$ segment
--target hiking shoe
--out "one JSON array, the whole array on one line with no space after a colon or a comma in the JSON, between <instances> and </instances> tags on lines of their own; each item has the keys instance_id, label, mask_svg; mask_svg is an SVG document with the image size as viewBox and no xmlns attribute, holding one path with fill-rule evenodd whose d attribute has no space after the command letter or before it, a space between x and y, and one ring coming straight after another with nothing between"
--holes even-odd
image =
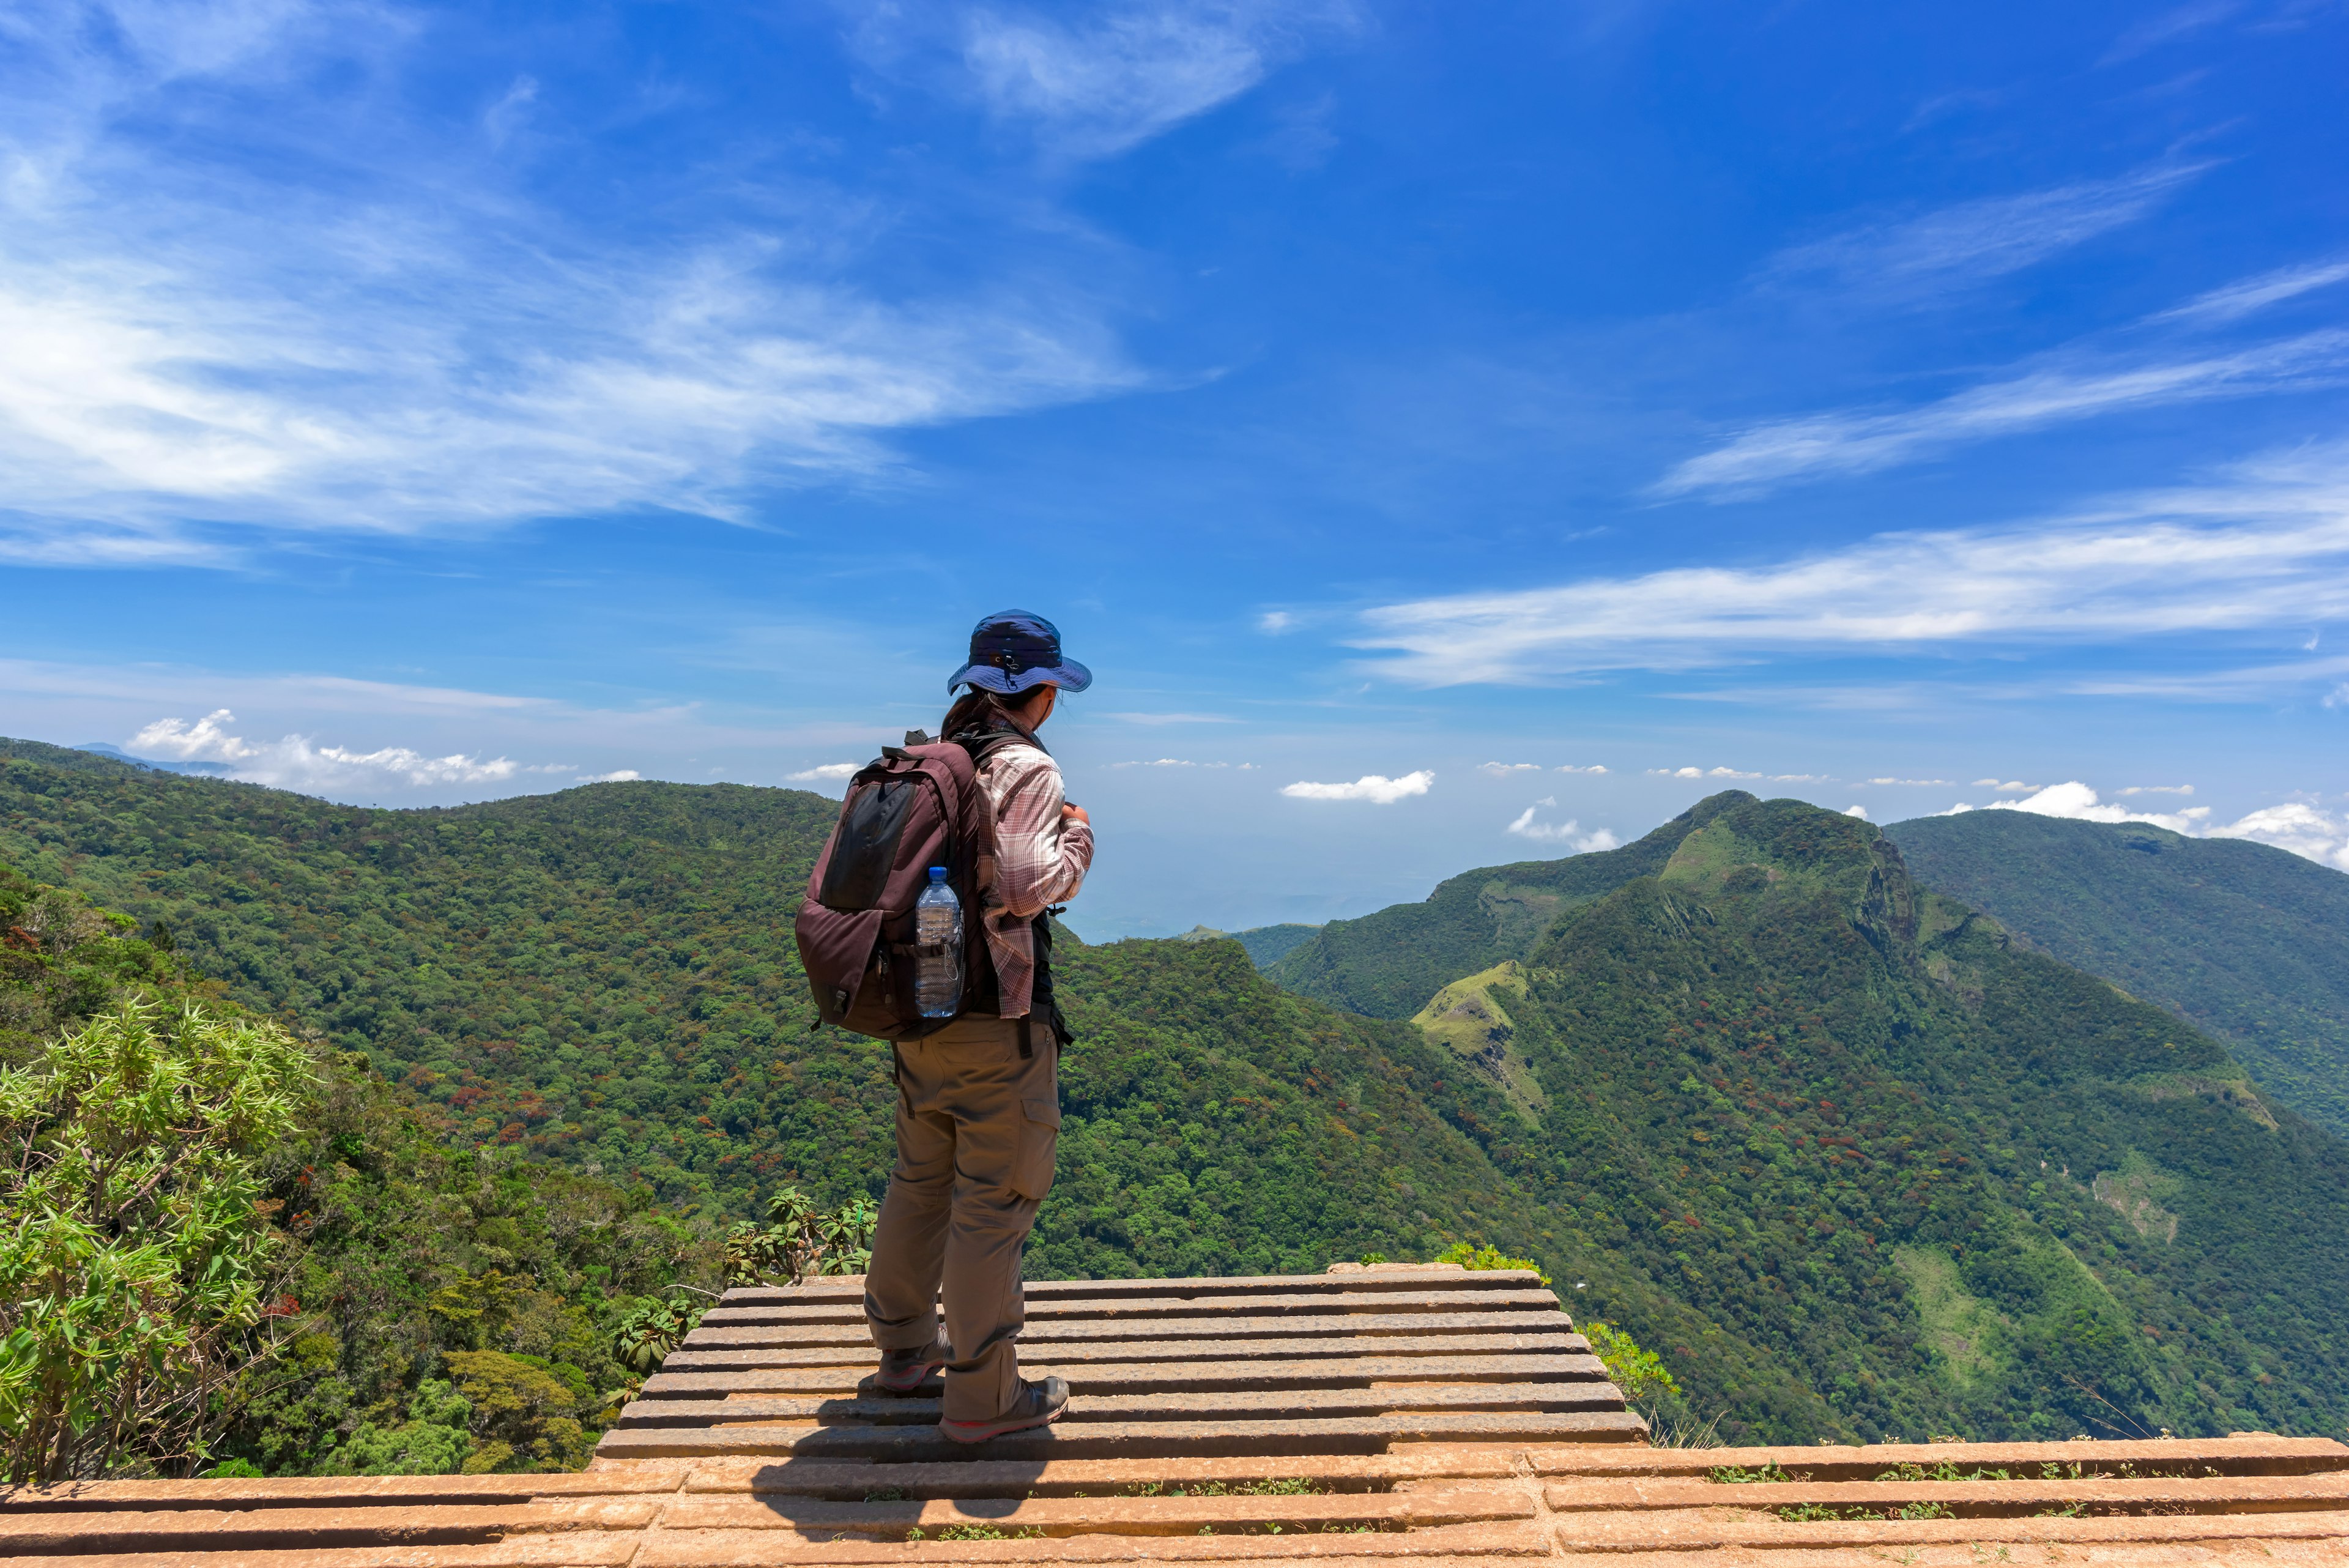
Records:
<instances>
[{"instance_id":1,"label":"hiking shoe","mask_svg":"<svg viewBox=\"0 0 2349 1568\"><path fill-rule=\"evenodd\" d=\"M874 1393L889 1396L903 1397L936 1392L935 1386L925 1388L934 1373L953 1358L951 1349L942 1339L926 1347L884 1351L878 1371L866 1380Z\"/></svg>"},{"instance_id":2,"label":"hiking shoe","mask_svg":"<svg viewBox=\"0 0 2349 1568\"><path fill-rule=\"evenodd\" d=\"M1014 1432L1042 1427L1056 1421L1064 1412L1069 1396L1066 1381L1058 1376L1049 1376L1038 1382L1021 1381L1020 1394L1009 1412L988 1420L961 1421L942 1418L938 1429L947 1438L957 1442L977 1443Z\"/></svg>"}]
</instances>

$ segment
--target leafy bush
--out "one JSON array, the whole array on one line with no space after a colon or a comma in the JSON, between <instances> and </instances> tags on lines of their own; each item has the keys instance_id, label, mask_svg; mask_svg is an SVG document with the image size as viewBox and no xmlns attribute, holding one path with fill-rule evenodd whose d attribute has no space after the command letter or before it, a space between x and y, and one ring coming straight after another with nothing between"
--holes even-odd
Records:
<instances>
[{"instance_id":1,"label":"leafy bush","mask_svg":"<svg viewBox=\"0 0 2349 1568\"><path fill-rule=\"evenodd\" d=\"M0 1210L10 1217L0 1240L0 1425L10 1479L49 1480L98 1475L128 1456L164 1468L191 1469L203 1463L251 1372L280 1349L277 1324L297 1307L275 1293L285 1249L256 1167L261 1154L294 1131L316 1085L310 1054L277 1026L131 1000L56 1039L26 1067L0 1071Z\"/></svg>"},{"instance_id":2,"label":"leafy bush","mask_svg":"<svg viewBox=\"0 0 2349 1568\"><path fill-rule=\"evenodd\" d=\"M1659 1355L1640 1346L1630 1334L1609 1322L1592 1321L1578 1325L1628 1404L1637 1407L1664 1397L1679 1397L1682 1392Z\"/></svg>"}]
</instances>

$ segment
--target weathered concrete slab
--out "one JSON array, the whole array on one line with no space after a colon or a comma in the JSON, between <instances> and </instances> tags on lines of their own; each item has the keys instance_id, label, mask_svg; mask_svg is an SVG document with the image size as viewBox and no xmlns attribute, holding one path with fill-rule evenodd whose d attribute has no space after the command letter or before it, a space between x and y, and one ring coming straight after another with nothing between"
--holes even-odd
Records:
<instances>
[{"instance_id":1,"label":"weathered concrete slab","mask_svg":"<svg viewBox=\"0 0 2349 1568\"><path fill-rule=\"evenodd\" d=\"M1030 1298L1025 1310L1030 1324L1071 1319L1102 1321L1237 1316L1327 1315L1343 1312L1389 1315L1452 1313L1464 1306L1464 1293L1448 1291L1268 1293L1226 1295L1146 1295L1128 1297ZM702 1322L722 1327L864 1322L860 1302L787 1300L772 1303L733 1304L710 1307ZM1477 1312L1558 1312L1559 1299L1547 1289L1485 1290L1466 1297Z\"/></svg>"},{"instance_id":2,"label":"weathered concrete slab","mask_svg":"<svg viewBox=\"0 0 2349 1568\"><path fill-rule=\"evenodd\" d=\"M1122 1296L1200 1296L1263 1293L1402 1292L1438 1289L1454 1292L1542 1288L1538 1273L1521 1270L1468 1271L1455 1265L1355 1269L1316 1275L1201 1277L1179 1280L1148 1277L1092 1281L1028 1280L1024 1286L1030 1301L1066 1298L1107 1299ZM818 1276L801 1286L733 1287L723 1294L724 1304L771 1304L809 1301L862 1301L864 1275Z\"/></svg>"},{"instance_id":3,"label":"weathered concrete slab","mask_svg":"<svg viewBox=\"0 0 2349 1568\"><path fill-rule=\"evenodd\" d=\"M1646 1509L1731 1508L1770 1511L1810 1507L1886 1512L1920 1503L1964 1517L2046 1515L2069 1507L2097 1512L2260 1511L2349 1509L2349 1472L2338 1471L2312 1476L2113 1480L1903 1480L1725 1485L1696 1480L1585 1480L1547 1486L1547 1503L1557 1511L1619 1511Z\"/></svg>"},{"instance_id":4,"label":"weathered concrete slab","mask_svg":"<svg viewBox=\"0 0 2349 1568\"><path fill-rule=\"evenodd\" d=\"M659 1506L649 1500L595 1500L491 1506L416 1506L385 1503L367 1508L58 1511L35 1511L0 1514L0 1556L257 1548L282 1549L407 1544L452 1544L491 1542L519 1534L556 1532L642 1530L653 1521Z\"/></svg>"},{"instance_id":5,"label":"weathered concrete slab","mask_svg":"<svg viewBox=\"0 0 2349 1568\"><path fill-rule=\"evenodd\" d=\"M1529 1519L1536 1514L1536 1501L1522 1487L1485 1485L1406 1494L1271 1495L1018 1499L952 1499L843 1501L771 1494L692 1497L672 1505L663 1513L662 1529L788 1530L807 1532L856 1532L898 1540L916 1529L928 1533L965 1526L1060 1535L1094 1532L1195 1536L1207 1525L1220 1532L1250 1532L1273 1523L1287 1531L1325 1532L1339 1524L1396 1529Z\"/></svg>"},{"instance_id":6,"label":"weathered concrete slab","mask_svg":"<svg viewBox=\"0 0 2349 1568\"><path fill-rule=\"evenodd\" d=\"M831 1542L789 1541L770 1531L659 1531L649 1536L638 1563L644 1568L726 1568L761 1564L1083 1562L1276 1560L1282 1561L1392 1563L1397 1559L1550 1555L1553 1544L1537 1524L1455 1526L1394 1533L1304 1533L1166 1536L1099 1533L1028 1540L890 1542L848 1539Z\"/></svg>"},{"instance_id":7,"label":"weathered concrete slab","mask_svg":"<svg viewBox=\"0 0 2349 1568\"><path fill-rule=\"evenodd\" d=\"M2047 1465L2056 1465L2062 1474L2117 1472L2124 1466L2143 1473L2302 1474L2349 1468L2349 1447L2329 1438L2242 1434L2224 1438L2086 1442L1888 1444L1868 1446L1759 1447L1727 1449L1595 1449L1578 1446L1528 1450L1526 1461L1535 1473L1546 1476L1645 1474L1702 1476L1727 1467L1755 1472L1774 1466L1791 1478L1822 1480L1871 1480L1909 1464L1930 1471L1946 1465L1961 1470L2007 1469L2014 1476L2041 1475Z\"/></svg>"},{"instance_id":8,"label":"weathered concrete slab","mask_svg":"<svg viewBox=\"0 0 2349 1568\"><path fill-rule=\"evenodd\" d=\"M1023 1345L1052 1345L1050 1354L1055 1366L1097 1363L1226 1363L1243 1360L1296 1360L1412 1355L1588 1355L1590 1349L1585 1337L1566 1328L1562 1314L1553 1327L1537 1322L1532 1331L1414 1335L1332 1335L1247 1339L1175 1337L1141 1340L1044 1341L1023 1338ZM868 1337L859 1335L833 1344L792 1348L679 1348L663 1365L667 1373L750 1368L815 1368L852 1366L869 1371L875 1355Z\"/></svg>"},{"instance_id":9,"label":"weathered concrete slab","mask_svg":"<svg viewBox=\"0 0 2349 1568\"><path fill-rule=\"evenodd\" d=\"M1168 1492L1177 1489L1303 1480L1335 1491L1380 1491L1419 1484L1447 1486L1463 1480L1502 1480L1517 1474L1511 1444L1404 1444L1377 1455L1321 1455L1293 1458L1188 1456L1139 1459L967 1460L948 1463L839 1463L823 1459L726 1457L692 1464L685 1491L770 1491L860 1499L877 1490L895 1490L910 1498L1094 1495L1147 1485Z\"/></svg>"},{"instance_id":10,"label":"weathered concrete slab","mask_svg":"<svg viewBox=\"0 0 2349 1568\"><path fill-rule=\"evenodd\" d=\"M1613 1385L1602 1382L1402 1385L1377 1387L1205 1393L1102 1394L1071 1403L1061 1427L1082 1428L1096 1423L1159 1423L1375 1417L1407 1411L1527 1411L1619 1410L1624 1401ZM926 1398L752 1396L719 1399L660 1398L630 1402L617 1417L620 1429L778 1419L831 1423L934 1424L941 1417L940 1401Z\"/></svg>"},{"instance_id":11,"label":"weathered concrete slab","mask_svg":"<svg viewBox=\"0 0 2349 1568\"><path fill-rule=\"evenodd\" d=\"M1521 1334L1532 1327L1569 1326L1563 1314L1461 1311L1421 1314L1362 1313L1344 1315L1246 1316L1215 1319L1212 1331L1218 1339L1280 1338L1319 1336ZM792 1347L841 1345L871 1347L870 1336L861 1319L852 1322L778 1324L710 1324L707 1321L683 1343L688 1350L772 1346ZM1083 1319L1030 1321L1020 1335L1022 1345L1093 1341L1149 1339L1193 1343L1201 1331L1196 1319L1172 1317L1111 1321Z\"/></svg>"},{"instance_id":12,"label":"weathered concrete slab","mask_svg":"<svg viewBox=\"0 0 2349 1568\"><path fill-rule=\"evenodd\" d=\"M461 1506L585 1496L616 1496L675 1491L682 1485L690 1467L682 1464L638 1466L626 1471L508 1475L475 1475L81 1481L49 1487L0 1487L0 1511L75 1511L208 1509L237 1511L273 1508Z\"/></svg>"},{"instance_id":13,"label":"weathered concrete slab","mask_svg":"<svg viewBox=\"0 0 2349 1568\"><path fill-rule=\"evenodd\" d=\"M115 1554L43 1556L26 1560L43 1568L620 1568L634 1561L647 1537L642 1531L603 1533L580 1532L555 1535L524 1535L482 1544L379 1546L361 1548L216 1550Z\"/></svg>"},{"instance_id":14,"label":"weathered concrete slab","mask_svg":"<svg viewBox=\"0 0 2349 1568\"><path fill-rule=\"evenodd\" d=\"M609 1432L598 1451L614 1457L693 1458L730 1453L861 1458L889 1461L971 1459L1101 1459L1209 1454L1281 1456L1375 1452L1399 1441L1502 1441L1530 1445L1591 1441L1641 1442L1648 1436L1644 1420L1626 1411L1393 1414L1353 1418L1131 1423L1106 1421L1072 1423L964 1448L941 1437L933 1427L761 1426L626 1428Z\"/></svg>"},{"instance_id":15,"label":"weathered concrete slab","mask_svg":"<svg viewBox=\"0 0 2349 1568\"><path fill-rule=\"evenodd\" d=\"M1200 1393L1275 1393L1290 1390L1361 1387L1397 1380L1447 1383L1605 1382L1605 1365L1592 1355L1324 1358L1300 1361L1091 1363L1041 1354L1022 1359L1024 1376L1061 1375L1076 1395L1111 1395L1146 1390ZM864 1363L843 1368L665 1371L646 1380L638 1395L643 1401L720 1398L747 1394L802 1394L853 1390L871 1367Z\"/></svg>"}]
</instances>

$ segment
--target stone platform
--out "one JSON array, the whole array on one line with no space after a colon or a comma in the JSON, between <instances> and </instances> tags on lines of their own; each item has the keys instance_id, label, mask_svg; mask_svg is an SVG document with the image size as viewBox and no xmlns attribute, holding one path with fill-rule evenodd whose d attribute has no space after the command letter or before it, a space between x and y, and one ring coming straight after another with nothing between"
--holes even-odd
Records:
<instances>
[{"instance_id":1,"label":"stone platform","mask_svg":"<svg viewBox=\"0 0 2349 1568\"><path fill-rule=\"evenodd\" d=\"M0 1556L59 1568L695 1568L736 1564L1095 1563L1167 1560L1345 1568L1505 1568L1499 1558L1602 1558L1634 1568L1874 1564L2349 1563L2349 1449L2326 1439L2242 1435L2220 1440L1722 1449L1655 1449L1557 1303L1532 1275L1383 1267L1300 1278L1031 1283L1025 1366L1070 1379L1075 1403L1058 1428L967 1449L937 1438L935 1403L858 1398L856 1383L871 1365L851 1280L730 1293L624 1413L585 1474L99 1483L0 1492Z\"/></svg>"}]
</instances>

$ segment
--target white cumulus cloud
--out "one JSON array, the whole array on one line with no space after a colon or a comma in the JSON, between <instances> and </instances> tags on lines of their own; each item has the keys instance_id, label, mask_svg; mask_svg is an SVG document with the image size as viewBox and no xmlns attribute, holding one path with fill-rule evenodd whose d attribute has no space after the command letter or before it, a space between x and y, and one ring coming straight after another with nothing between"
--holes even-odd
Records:
<instances>
[{"instance_id":1,"label":"white cumulus cloud","mask_svg":"<svg viewBox=\"0 0 2349 1568\"><path fill-rule=\"evenodd\" d=\"M2146 823L2191 836L2244 839L2261 843L2349 872L2349 821L2310 802L2296 801L2256 810L2230 824L2210 823L2210 807L2189 807L2176 813L2143 813L2101 799L2097 791L2082 782L2071 781L2044 788L2022 801L1998 802L1982 809L1962 802L1939 815L1954 815L1979 809L2021 810L2053 816L2109 824ZM2187 786L2169 786L2161 793L2187 793ZM2155 793L2151 787L2120 793Z\"/></svg>"},{"instance_id":2,"label":"white cumulus cloud","mask_svg":"<svg viewBox=\"0 0 2349 1568\"><path fill-rule=\"evenodd\" d=\"M2249 839L2289 851L2343 871L2349 871L2349 820L2306 803L2292 802L2251 812L2233 824L2211 827L2209 836Z\"/></svg>"},{"instance_id":3,"label":"white cumulus cloud","mask_svg":"<svg viewBox=\"0 0 2349 1568\"><path fill-rule=\"evenodd\" d=\"M159 719L131 736L126 749L136 755L226 763L233 778L297 791L443 786L496 783L513 778L522 769L514 760L462 753L433 757L407 747L392 746L364 753L342 746L315 746L308 737L291 733L275 742L254 742L228 732L235 718L231 711L221 708L192 722L178 718Z\"/></svg>"},{"instance_id":4,"label":"white cumulus cloud","mask_svg":"<svg viewBox=\"0 0 2349 1568\"><path fill-rule=\"evenodd\" d=\"M2101 801L2097 791L2078 780L2045 786L2022 800L1992 803L1987 809L2013 809L2057 817L2112 824L2144 822L2181 833L2191 832L2209 813L2209 807L2193 807L2173 814L2137 812L2118 805ZM1968 803L1959 803L1942 815L1978 809Z\"/></svg>"},{"instance_id":5,"label":"white cumulus cloud","mask_svg":"<svg viewBox=\"0 0 2349 1568\"><path fill-rule=\"evenodd\" d=\"M1541 772L1541 764L1529 763L1507 763L1496 762L1488 762L1479 765L1479 771L1499 776L1523 772Z\"/></svg>"},{"instance_id":6,"label":"white cumulus cloud","mask_svg":"<svg viewBox=\"0 0 2349 1568\"><path fill-rule=\"evenodd\" d=\"M1868 819L1868 813L1865 806L1856 804L1844 808L1843 814L1864 821Z\"/></svg>"},{"instance_id":7,"label":"white cumulus cloud","mask_svg":"<svg viewBox=\"0 0 2349 1568\"><path fill-rule=\"evenodd\" d=\"M1619 846L1619 841L1610 830L1600 828L1587 835L1580 833L1578 822L1570 819L1562 824L1539 823L1535 820L1540 806L1554 805L1554 801L1547 799L1530 806L1506 826L1506 832L1536 841L1566 843L1578 853L1612 849Z\"/></svg>"},{"instance_id":8,"label":"white cumulus cloud","mask_svg":"<svg viewBox=\"0 0 2349 1568\"><path fill-rule=\"evenodd\" d=\"M1431 770L1419 770L1394 779L1371 774L1350 783L1326 783L1299 782L1282 787L1281 794L1291 798L1334 801L1366 801L1381 805L1392 804L1406 797L1427 794L1435 776Z\"/></svg>"},{"instance_id":9,"label":"white cumulus cloud","mask_svg":"<svg viewBox=\"0 0 2349 1568\"><path fill-rule=\"evenodd\" d=\"M843 781L853 776L863 765L853 763L835 763L825 764L820 764L787 774L787 779L792 782Z\"/></svg>"}]
</instances>

